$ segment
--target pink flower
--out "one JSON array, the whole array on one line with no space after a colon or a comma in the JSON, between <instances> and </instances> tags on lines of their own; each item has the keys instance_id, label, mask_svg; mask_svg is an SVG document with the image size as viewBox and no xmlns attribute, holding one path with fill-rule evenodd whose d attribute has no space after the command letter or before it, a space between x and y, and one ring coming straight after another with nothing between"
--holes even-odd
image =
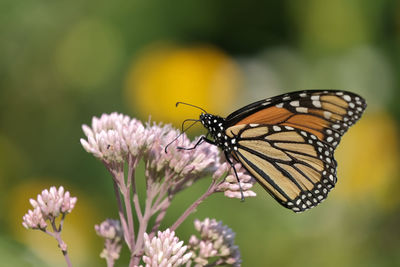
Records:
<instances>
[{"instance_id":1,"label":"pink flower","mask_svg":"<svg viewBox=\"0 0 400 267\"><path fill-rule=\"evenodd\" d=\"M220 265L227 264L235 266L241 266L241 258L239 249L234 243L235 233L228 227L221 222L218 222L214 219L207 218L203 221L195 220L194 224L197 231L200 231L200 239L193 235L192 235L189 241L189 246L194 253L193 257L195 262L201 266L207 265L210 258L215 257L219 258Z\"/></svg>"},{"instance_id":2,"label":"pink flower","mask_svg":"<svg viewBox=\"0 0 400 267\"><path fill-rule=\"evenodd\" d=\"M140 153L146 140L146 136L145 129L142 123L136 119L132 119L128 116L114 112L110 114L104 114L99 118L93 117L91 127L83 124L82 128L88 140L81 138L80 141L86 151L107 162L123 162L129 153L136 156Z\"/></svg>"},{"instance_id":3,"label":"pink flower","mask_svg":"<svg viewBox=\"0 0 400 267\"><path fill-rule=\"evenodd\" d=\"M34 229L45 229L47 226L47 224L43 218L41 211L39 207L35 207L33 211L32 210L28 210L28 213L23 216L23 226L27 229L31 228Z\"/></svg>"},{"instance_id":4,"label":"pink flower","mask_svg":"<svg viewBox=\"0 0 400 267\"><path fill-rule=\"evenodd\" d=\"M102 237L107 239L118 240L122 239L123 235L122 228L120 223L119 220L107 219L104 221L99 225L95 225L95 230L98 235Z\"/></svg>"},{"instance_id":5,"label":"pink flower","mask_svg":"<svg viewBox=\"0 0 400 267\"><path fill-rule=\"evenodd\" d=\"M218 169L214 172L213 179L219 179L229 172L229 173L225 178L223 182L218 186L217 191L224 192L224 195L230 198L237 198L241 199L241 195L240 188L233 170L229 163L225 162L226 163L221 164ZM242 187L244 197L255 197L256 193L254 191L250 190L256 182L254 178L248 174L248 172L244 169L240 163L236 163L235 166L236 171L239 178L241 189Z\"/></svg>"},{"instance_id":6,"label":"pink flower","mask_svg":"<svg viewBox=\"0 0 400 267\"><path fill-rule=\"evenodd\" d=\"M59 217L60 213L65 214L70 213L74 207L77 201L77 197L70 197L70 192L64 192L63 186L60 186L58 190L53 186L48 190L46 189L42 191L42 193L37 196L37 200L30 199L31 206L32 205L36 211L37 208L41 213L44 220Z\"/></svg>"},{"instance_id":7,"label":"pink flower","mask_svg":"<svg viewBox=\"0 0 400 267\"><path fill-rule=\"evenodd\" d=\"M168 176L169 180L175 184L179 184L179 182L185 180L184 184L180 184L181 189L191 185L197 178L209 175L216 170L216 165L220 159L218 147L204 143L191 150L180 149L179 147L186 148L193 148L198 140L191 142L184 133L177 139L174 139L181 133L169 125L154 124L153 126L148 126L148 137L152 139L151 145L148 150L145 158L149 162L148 167L150 171L160 178ZM169 144L166 154L164 148Z\"/></svg>"},{"instance_id":8,"label":"pink flower","mask_svg":"<svg viewBox=\"0 0 400 267\"><path fill-rule=\"evenodd\" d=\"M95 229L97 234L105 239L104 248L100 255L100 257L107 259L107 262L113 262L119 258L122 246L121 242L123 235L122 227L121 226L120 221L111 219L107 219L99 225L95 225Z\"/></svg>"},{"instance_id":9,"label":"pink flower","mask_svg":"<svg viewBox=\"0 0 400 267\"><path fill-rule=\"evenodd\" d=\"M156 237L154 237L150 240L149 236L145 233L144 236L144 243L145 255L143 256L143 260L147 267L176 266L180 266L184 264L191 258L192 254L191 252L185 253L187 249L187 246L183 246L183 241L179 241L178 237L175 236L175 232L168 229L163 232L159 231Z\"/></svg>"}]
</instances>

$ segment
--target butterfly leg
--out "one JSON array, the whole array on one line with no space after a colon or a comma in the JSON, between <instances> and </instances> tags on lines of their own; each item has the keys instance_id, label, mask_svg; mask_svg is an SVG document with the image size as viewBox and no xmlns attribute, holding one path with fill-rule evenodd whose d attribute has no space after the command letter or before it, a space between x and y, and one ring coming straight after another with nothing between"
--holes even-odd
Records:
<instances>
[{"instance_id":1,"label":"butterfly leg","mask_svg":"<svg viewBox=\"0 0 400 267\"><path fill-rule=\"evenodd\" d=\"M241 197L241 201L244 201L245 198L244 197L243 191L241 185L236 169L233 163L229 157L228 153L225 151L224 153L227 161L233 169L240 189Z\"/></svg>"},{"instance_id":2,"label":"butterfly leg","mask_svg":"<svg viewBox=\"0 0 400 267\"><path fill-rule=\"evenodd\" d=\"M197 146L198 146L204 142L204 141L213 145L215 145L215 142L207 138L207 136L201 136L197 142L193 147L189 148L182 147L178 146L177 149L188 150L192 150L197 148Z\"/></svg>"}]
</instances>

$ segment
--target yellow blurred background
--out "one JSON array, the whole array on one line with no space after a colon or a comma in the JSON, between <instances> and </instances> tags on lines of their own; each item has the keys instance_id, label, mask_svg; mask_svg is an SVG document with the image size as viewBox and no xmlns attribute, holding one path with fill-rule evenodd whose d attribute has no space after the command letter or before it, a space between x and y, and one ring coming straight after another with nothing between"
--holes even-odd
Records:
<instances>
[{"instance_id":1,"label":"yellow blurred background","mask_svg":"<svg viewBox=\"0 0 400 267\"><path fill-rule=\"evenodd\" d=\"M160 1L52 1L0 0L0 59L0 211L0 266L62 266L64 262L54 240L37 231L29 231L21 226L22 217L30 206L28 200L52 185L62 185L79 199L75 209L67 218L63 234L74 266L105 266L98 256L102 248L102 240L95 235L94 224L108 218L117 218L116 206L110 177L101 163L85 152L78 141L84 136L80 125L90 123L91 117L114 111L122 112L139 119L171 123L178 128L184 119L198 117L200 111L186 106L174 107L178 100L200 106L209 112L224 116L250 102L285 92L306 89L346 89L366 97L368 105L365 115L344 137L336 152L338 164L338 184L324 204L302 214L295 214L281 207L257 186L258 197L241 202L218 195L210 197L176 232L185 242L194 230L192 222L196 218L213 217L224 222L237 233L236 242L241 251L244 266L400 266L400 157L399 153L400 83L400 2L387 0L377 1L317 1L264 1L256 4L245 1ZM189 204L207 188L209 181L205 179L176 197L162 227L171 225ZM126 266L128 254L125 249L117 266ZM199 127L188 132L193 137L206 132Z\"/></svg>"}]
</instances>

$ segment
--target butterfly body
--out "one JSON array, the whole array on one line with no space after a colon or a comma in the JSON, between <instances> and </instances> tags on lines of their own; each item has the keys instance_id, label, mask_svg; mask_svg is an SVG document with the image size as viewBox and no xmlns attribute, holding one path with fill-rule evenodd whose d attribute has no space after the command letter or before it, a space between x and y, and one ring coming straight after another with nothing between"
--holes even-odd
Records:
<instances>
[{"instance_id":1,"label":"butterfly body","mask_svg":"<svg viewBox=\"0 0 400 267\"><path fill-rule=\"evenodd\" d=\"M232 113L225 118L206 113L200 114L200 120L211 136L212 140L204 136L203 140L215 145L223 150L228 161L233 166L232 159L240 162L247 171L283 206L297 212L302 212L317 205L327 197L328 193L336 184L336 170L337 164L334 158L334 151L343 135L361 116L366 107L365 100L354 93L336 90L307 90L281 95L256 102L246 106Z\"/></svg>"},{"instance_id":2,"label":"butterfly body","mask_svg":"<svg viewBox=\"0 0 400 267\"><path fill-rule=\"evenodd\" d=\"M230 153L237 148L235 145L236 140L234 136L228 136L226 133L225 123L225 119L219 116L214 115L210 114L204 114L204 113L200 115L200 120L204 127L206 128L213 139L213 144L217 145L220 148L226 153Z\"/></svg>"}]
</instances>

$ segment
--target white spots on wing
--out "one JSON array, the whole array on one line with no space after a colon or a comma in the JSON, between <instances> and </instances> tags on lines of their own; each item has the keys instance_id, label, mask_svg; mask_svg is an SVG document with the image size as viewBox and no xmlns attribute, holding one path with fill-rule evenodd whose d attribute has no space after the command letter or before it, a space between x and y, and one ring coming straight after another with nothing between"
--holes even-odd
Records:
<instances>
[{"instance_id":1,"label":"white spots on wing","mask_svg":"<svg viewBox=\"0 0 400 267\"><path fill-rule=\"evenodd\" d=\"M331 136L330 136L326 139L328 142L332 142L333 141L333 137Z\"/></svg>"},{"instance_id":2,"label":"white spots on wing","mask_svg":"<svg viewBox=\"0 0 400 267\"><path fill-rule=\"evenodd\" d=\"M308 95L305 93L300 93L299 96L302 97L306 97Z\"/></svg>"},{"instance_id":3,"label":"white spots on wing","mask_svg":"<svg viewBox=\"0 0 400 267\"><path fill-rule=\"evenodd\" d=\"M250 127L256 127L260 124L249 124Z\"/></svg>"},{"instance_id":4,"label":"white spots on wing","mask_svg":"<svg viewBox=\"0 0 400 267\"><path fill-rule=\"evenodd\" d=\"M290 105L294 107L299 107L300 104L298 100L294 101L292 101L291 100Z\"/></svg>"},{"instance_id":5,"label":"white spots on wing","mask_svg":"<svg viewBox=\"0 0 400 267\"><path fill-rule=\"evenodd\" d=\"M316 107L320 108L322 106L320 101L315 100L311 102L313 103L312 104Z\"/></svg>"},{"instance_id":6,"label":"white spots on wing","mask_svg":"<svg viewBox=\"0 0 400 267\"><path fill-rule=\"evenodd\" d=\"M313 95L312 97L311 95L311 100L314 100L319 101L320 100L320 96L318 95Z\"/></svg>"},{"instance_id":7,"label":"white spots on wing","mask_svg":"<svg viewBox=\"0 0 400 267\"><path fill-rule=\"evenodd\" d=\"M294 128L289 126L285 126L285 129L290 130L294 130Z\"/></svg>"},{"instance_id":8,"label":"white spots on wing","mask_svg":"<svg viewBox=\"0 0 400 267\"><path fill-rule=\"evenodd\" d=\"M324 111L323 114L326 119L329 119L332 115L332 113L328 111Z\"/></svg>"},{"instance_id":9,"label":"white spots on wing","mask_svg":"<svg viewBox=\"0 0 400 267\"><path fill-rule=\"evenodd\" d=\"M334 124L333 123L332 128L337 129L341 128L340 127L340 125L338 124Z\"/></svg>"},{"instance_id":10,"label":"white spots on wing","mask_svg":"<svg viewBox=\"0 0 400 267\"><path fill-rule=\"evenodd\" d=\"M345 101L350 102L351 101L351 97L348 95L344 95L343 98Z\"/></svg>"},{"instance_id":11,"label":"white spots on wing","mask_svg":"<svg viewBox=\"0 0 400 267\"><path fill-rule=\"evenodd\" d=\"M343 95L343 92L336 92L336 95L341 96Z\"/></svg>"},{"instance_id":12,"label":"white spots on wing","mask_svg":"<svg viewBox=\"0 0 400 267\"><path fill-rule=\"evenodd\" d=\"M273 126L273 130L276 131L281 131L281 128L278 126Z\"/></svg>"},{"instance_id":13,"label":"white spots on wing","mask_svg":"<svg viewBox=\"0 0 400 267\"><path fill-rule=\"evenodd\" d=\"M292 98L290 96L286 96L282 98L284 101L290 100Z\"/></svg>"},{"instance_id":14,"label":"white spots on wing","mask_svg":"<svg viewBox=\"0 0 400 267\"><path fill-rule=\"evenodd\" d=\"M296 110L297 112L302 113L308 113L308 108L304 107L297 107Z\"/></svg>"},{"instance_id":15,"label":"white spots on wing","mask_svg":"<svg viewBox=\"0 0 400 267\"><path fill-rule=\"evenodd\" d=\"M283 103L280 103L276 105L276 107L281 108L283 107Z\"/></svg>"}]
</instances>

